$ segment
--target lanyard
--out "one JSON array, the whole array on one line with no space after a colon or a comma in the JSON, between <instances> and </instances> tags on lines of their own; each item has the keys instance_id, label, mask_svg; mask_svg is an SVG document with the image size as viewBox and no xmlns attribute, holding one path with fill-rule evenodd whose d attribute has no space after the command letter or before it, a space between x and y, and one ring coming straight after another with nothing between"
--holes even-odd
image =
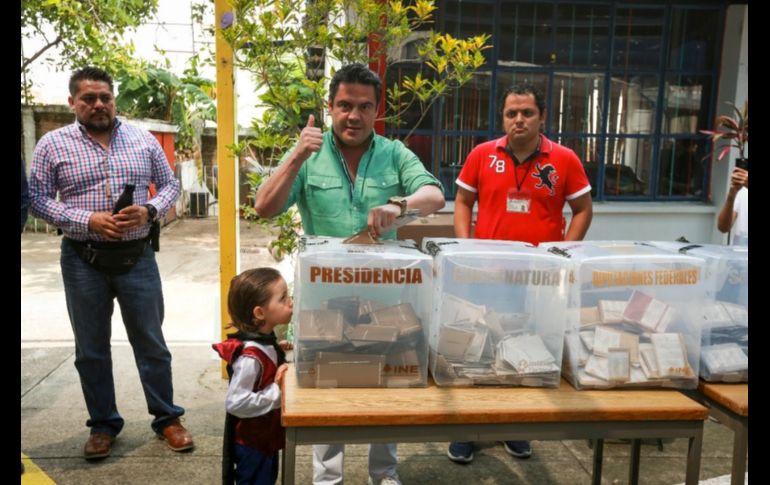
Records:
<instances>
[{"instance_id":1,"label":"lanyard","mask_svg":"<svg viewBox=\"0 0 770 485\"><path fill-rule=\"evenodd\" d=\"M520 192L521 188L527 177L530 172L531 167L536 157L540 154L540 149L541 141L542 140L538 139L538 143L536 147L534 152L527 157L527 167L523 179L519 183L517 172L516 158L514 155L512 150L508 146L504 149L511 157L513 166L513 170L517 188L517 192Z\"/></svg>"},{"instance_id":2,"label":"lanyard","mask_svg":"<svg viewBox=\"0 0 770 485\"><path fill-rule=\"evenodd\" d=\"M517 192L521 192L521 188L527 177L530 171L534 158L530 157L524 176L520 183L517 174L517 168L515 162L513 164L513 170L517 188Z\"/></svg>"}]
</instances>

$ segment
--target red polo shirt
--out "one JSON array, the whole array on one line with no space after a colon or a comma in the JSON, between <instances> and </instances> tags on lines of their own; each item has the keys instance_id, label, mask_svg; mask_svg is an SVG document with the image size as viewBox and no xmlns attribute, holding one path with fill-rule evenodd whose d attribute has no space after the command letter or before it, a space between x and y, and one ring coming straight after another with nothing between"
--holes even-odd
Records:
<instances>
[{"instance_id":1,"label":"red polo shirt","mask_svg":"<svg viewBox=\"0 0 770 485\"><path fill-rule=\"evenodd\" d=\"M474 237L481 239L514 240L538 244L545 241L559 241L565 238L565 220L563 216L563 208L566 201L574 199L590 191L591 187L580 160L572 150L548 139L541 134L539 153L516 166L507 151L507 135L495 140L483 143L475 147L468 156L456 182L461 187L477 194L478 214ZM529 209L527 213L511 211L509 200L515 192L515 197L529 200Z\"/></svg>"}]
</instances>

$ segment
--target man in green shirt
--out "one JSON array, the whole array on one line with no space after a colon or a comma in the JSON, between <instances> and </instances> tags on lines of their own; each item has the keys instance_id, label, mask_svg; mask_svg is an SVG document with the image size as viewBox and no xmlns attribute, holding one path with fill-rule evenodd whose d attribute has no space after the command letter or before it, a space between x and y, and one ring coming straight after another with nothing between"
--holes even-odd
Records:
<instances>
[{"instance_id":1,"label":"man in green shirt","mask_svg":"<svg viewBox=\"0 0 770 485\"><path fill-rule=\"evenodd\" d=\"M311 115L294 149L284 156L278 169L258 190L254 209L262 217L271 217L286 211L293 203L298 205L305 233L311 235L347 237L367 227L372 235L394 240L395 230L384 232L406 209L419 209L421 217L441 209L445 203L441 184L423 165L417 156L399 141L392 141L373 132L381 86L380 78L363 64L350 64L337 71L330 84L329 113L332 119L332 130L322 134Z\"/></svg>"},{"instance_id":2,"label":"man in green shirt","mask_svg":"<svg viewBox=\"0 0 770 485\"><path fill-rule=\"evenodd\" d=\"M350 64L337 71L331 82L328 108L332 121L332 129L323 134L311 114L295 148L283 157L279 167L257 192L255 210L262 217L271 217L283 212L296 203L299 209L305 233L309 235L347 237L367 228L371 236L395 239L395 230L386 231L406 209L417 209L422 217L445 207L445 200L440 182L426 170L417 156L399 141L393 141L375 134L373 129L381 90L380 78L363 64ZM313 480L314 485L342 484L344 445L314 445ZM381 485L400 485L396 471L397 457L396 444L371 444L369 452L369 482Z\"/></svg>"}]
</instances>

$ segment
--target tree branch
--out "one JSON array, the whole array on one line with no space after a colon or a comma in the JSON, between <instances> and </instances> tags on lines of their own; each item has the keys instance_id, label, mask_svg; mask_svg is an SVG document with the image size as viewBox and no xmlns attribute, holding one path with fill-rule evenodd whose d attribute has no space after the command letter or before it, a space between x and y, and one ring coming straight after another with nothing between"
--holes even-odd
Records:
<instances>
[{"instance_id":1,"label":"tree branch","mask_svg":"<svg viewBox=\"0 0 770 485\"><path fill-rule=\"evenodd\" d=\"M25 60L22 64L21 69L23 73L26 70L28 66L44 53L47 50L59 44L63 40L60 34L55 40L49 43L38 51L31 57Z\"/></svg>"}]
</instances>

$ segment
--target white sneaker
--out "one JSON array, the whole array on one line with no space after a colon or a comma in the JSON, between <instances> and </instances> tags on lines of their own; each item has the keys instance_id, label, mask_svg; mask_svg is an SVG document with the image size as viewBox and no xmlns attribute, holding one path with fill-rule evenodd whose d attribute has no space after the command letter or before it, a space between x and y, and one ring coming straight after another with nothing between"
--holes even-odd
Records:
<instances>
[{"instance_id":1,"label":"white sneaker","mask_svg":"<svg viewBox=\"0 0 770 485\"><path fill-rule=\"evenodd\" d=\"M377 483L377 485L403 485L397 477L387 476L380 479ZM370 476L367 483L370 485L375 485L375 483Z\"/></svg>"}]
</instances>

